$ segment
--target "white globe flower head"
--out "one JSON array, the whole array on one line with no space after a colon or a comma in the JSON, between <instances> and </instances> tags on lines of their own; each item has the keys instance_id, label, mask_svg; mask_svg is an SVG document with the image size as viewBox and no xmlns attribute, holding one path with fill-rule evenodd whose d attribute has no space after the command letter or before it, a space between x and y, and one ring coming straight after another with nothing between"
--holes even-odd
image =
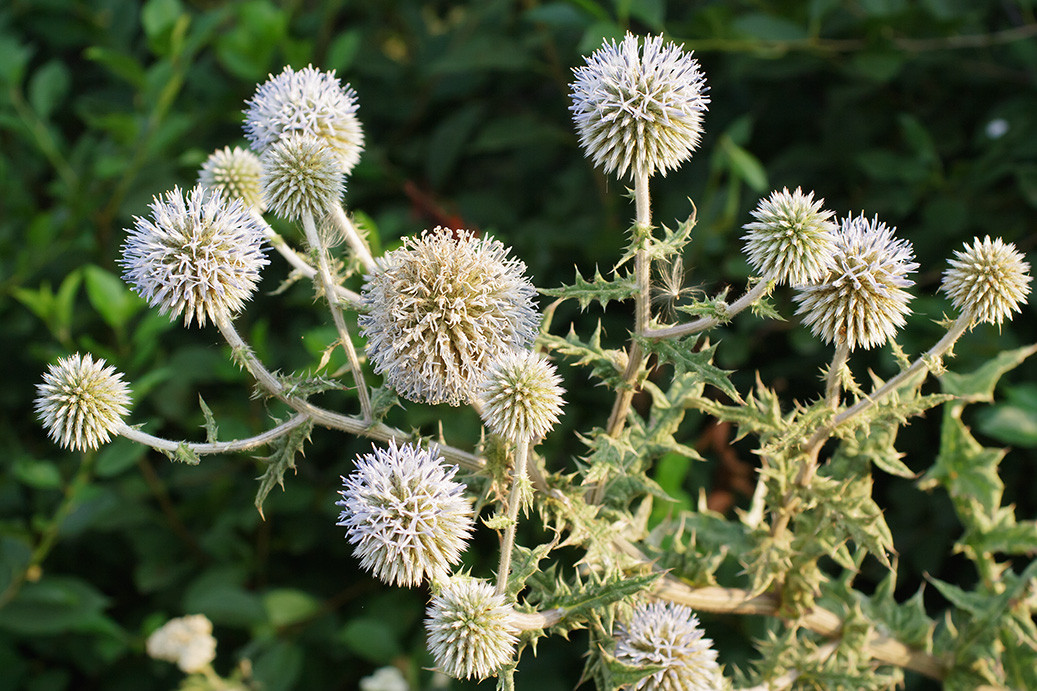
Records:
<instances>
[{"instance_id":1,"label":"white globe flower head","mask_svg":"<svg viewBox=\"0 0 1037 691\"><path fill-rule=\"evenodd\" d=\"M224 147L213 152L204 163L199 173L198 184L210 190L218 192L231 199L241 199L246 206L255 208L261 212L265 211L265 205L262 199L261 176L261 164L259 158L251 151L237 147Z\"/></svg>"},{"instance_id":2,"label":"white globe flower head","mask_svg":"<svg viewBox=\"0 0 1037 691\"><path fill-rule=\"evenodd\" d=\"M316 219L324 217L332 205L339 203L345 187L344 176L335 153L319 140L309 135L293 133L287 135L268 149L262 156L262 189L264 202L277 217L291 221L299 220L306 212Z\"/></svg>"},{"instance_id":3,"label":"white globe flower head","mask_svg":"<svg viewBox=\"0 0 1037 691\"><path fill-rule=\"evenodd\" d=\"M761 199L756 209L750 213L756 220L743 226L748 232L744 236L749 262L761 277L770 276L780 284L796 285L819 281L831 263L837 226L830 220L835 212L823 209L824 199L813 200L813 192L804 195L800 188L791 193L784 187L780 192L775 190L768 199Z\"/></svg>"},{"instance_id":4,"label":"white globe flower head","mask_svg":"<svg viewBox=\"0 0 1037 691\"><path fill-rule=\"evenodd\" d=\"M152 202L152 219L138 218L123 247L123 277L139 295L175 320L182 314L188 327L195 318L203 327L208 319L229 318L238 313L251 297L260 278L260 269L267 264L262 246L264 237L257 220L240 199L231 199L197 185L185 196L178 187Z\"/></svg>"},{"instance_id":5,"label":"white globe flower head","mask_svg":"<svg viewBox=\"0 0 1037 691\"><path fill-rule=\"evenodd\" d=\"M215 659L216 641L212 634L212 623L203 615L192 615L172 619L149 636L146 642L147 653L152 658L176 663L182 671L189 674L202 671Z\"/></svg>"},{"instance_id":6,"label":"white globe flower head","mask_svg":"<svg viewBox=\"0 0 1037 691\"><path fill-rule=\"evenodd\" d=\"M310 66L297 72L288 65L277 77L272 76L258 88L245 113L245 133L257 153L262 154L288 133L294 132L312 136L321 141L338 156L343 174L348 174L359 160L364 142L362 127L356 116L358 106L355 91L347 85L341 84L334 71L322 72Z\"/></svg>"},{"instance_id":7,"label":"white globe flower head","mask_svg":"<svg viewBox=\"0 0 1037 691\"><path fill-rule=\"evenodd\" d=\"M104 359L96 360L89 354L83 355L76 353L50 366L42 383L37 385L36 412L53 441L66 448L83 451L92 450L109 441L112 435L122 425L130 404L130 393L119 372L112 366L106 366Z\"/></svg>"},{"instance_id":8,"label":"white globe flower head","mask_svg":"<svg viewBox=\"0 0 1037 691\"><path fill-rule=\"evenodd\" d=\"M368 313L359 317L360 332L368 339L366 350L376 373L384 374L387 383L408 400L434 404L445 403L456 406L473 400L490 364L499 356L515 348L527 348L535 335L541 317L534 308L535 289L524 275L525 265L520 260L508 257L508 248L489 236L477 237L468 230L453 231L440 227L417 238L406 238L403 246L385 255L374 275L368 277L362 293Z\"/></svg>"},{"instance_id":9,"label":"white globe flower head","mask_svg":"<svg viewBox=\"0 0 1037 691\"><path fill-rule=\"evenodd\" d=\"M832 265L818 283L799 286L794 299L801 304L796 313L805 315L804 322L827 343L846 344L851 351L860 346L867 349L884 344L905 322L911 296L905 289L914 283L906 276L917 269L910 243L894 237L894 231L876 218L870 221L862 216L843 219L840 231L836 234Z\"/></svg>"},{"instance_id":10,"label":"white globe flower head","mask_svg":"<svg viewBox=\"0 0 1037 691\"><path fill-rule=\"evenodd\" d=\"M572 110L581 145L594 162L608 173L652 176L657 171L664 175L691 157L701 138L703 116L709 102L705 80L697 61L672 42L664 44L661 36L645 38L640 51L637 37L628 32L620 44L607 42L586 61L587 65L574 69L576 80L571 84Z\"/></svg>"},{"instance_id":11,"label":"white globe flower head","mask_svg":"<svg viewBox=\"0 0 1037 691\"><path fill-rule=\"evenodd\" d=\"M482 404L481 417L489 429L496 434L513 441L538 439L544 437L556 424L563 405L561 379L557 374L554 365L535 352L527 350L511 350L499 357L491 366L479 391L479 397Z\"/></svg>"},{"instance_id":12,"label":"white globe flower head","mask_svg":"<svg viewBox=\"0 0 1037 691\"><path fill-rule=\"evenodd\" d=\"M471 503L463 494L465 486L453 480L457 468L444 466L442 459L436 452L406 444L398 447L391 441L388 449L374 448L374 452L359 457L354 472L346 479L338 505L343 507L338 524L347 528L347 536L363 568L390 585L415 586L427 578L437 582L448 577L451 566L458 563L473 528L473 511Z\"/></svg>"},{"instance_id":13,"label":"white globe flower head","mask_svg":"<svg viewBox=\"0 0 1037 691\"><path fill-rule=\"evenodd\" d=\"M720 686L720 674L716 652L712 647L712 640L705 637L697 618L689 607L672 603L653 602L636 606L629 623L618 627L615 657L626 665L662 667L660 669L623 688L632 691L716 691Z\"/></svg>"},{"instance_id":14,"label":"white globe flower head","mask_svg":"<svg viewBox=\"0 0 1037 691\"><path fill-rule=\"evenodd\" d=\"M512 607L506 603L503 595L496 593L491 585L485 581L461 575L451 578L432 599L426 613L426 629L428 633L428 646L439 669L446 674L457 679L484 679L494 675L514 658L518 630L511 621Z\"/></svg>"},{"instance_id":15,"label":"white globe flower head","mask_svg":"<svg viewBox=\"0 0 1037 691\"><path fill-rule=\"evenodd\" d=\"M950 267L944 273L941 287L961 314L972 314L974 323L992 323L1000 326L1006 318L1010 320L1013 312L1018 312L1030 291L1030 266L1012 243L1006 243L1000 238L992 239L987 235L982 241L976 237L971 247L966 243L963 251L954 251L955 258L949 261Z\"/></svg>"},{"instance_id":16,"label":"white globe flower head","mask_svg":"<svg viewBox=\"0 0 1037 691\"><path fill-rule=\"evenodd\" d=\"M410 686L402 672L397 667L391 666L388 666L377 669L372 675L365 677L360 680L360 691L410 691Z\"/></svg>"}]
</instances>

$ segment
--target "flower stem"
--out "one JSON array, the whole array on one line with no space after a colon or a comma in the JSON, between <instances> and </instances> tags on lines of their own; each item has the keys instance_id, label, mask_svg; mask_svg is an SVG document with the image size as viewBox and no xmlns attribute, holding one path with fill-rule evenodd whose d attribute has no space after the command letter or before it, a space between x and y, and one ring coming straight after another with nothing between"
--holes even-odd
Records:
<instances>
[{"instance_id":1,"label":"flower stem","mask_svg":"<svg viewBox=\"0 0 1037 691\"><path fill-rule=\"evenodd\" d=\"M656 329L649 329L643 334L647 337L656 339L677 337L701 332L713 328L721 323L729 320L734 316L755 303L761 298L768 294L772 286L774 276L768 275L762 278L749 290L733 303L727 306L722 316L702 317L692 322Z\"/></svg>"},{"instance_id":2,"label":"flower stem","mask_svg":"<svg viewBox=\"0 0 1037 691\"><path fill-rule=\"evenodd\" d=\"M504 594L510 573L511 558L515 540L519 511L521 506L524 492L523 486L526 480L526 467L528 455L529 441L527 437L523 436L517 441L513 474L513 481L508 502L508 523L502 540L496 587L496 594Z\"/></svg>"},{"instance_id":3,"label":"flower stem","mask_svg":"<svg viewBox=\"0 0 1037 691\"><path fill-rule=\"evenodd\" d=\"M201 443L179 442L154 436L122 423L113 432L129 440L157 450L175 452L182 444L195 453L205 455L240 452L266 445L311 419L305 414L298 414L285 422L263 433L247 438L222 442Z\"/></svg>"},{"instance_id":4,"label":"flower stem","mask_svg":"<svg viewBox=\"0 0 1037 691\"><path fill-rule=\"evenodd\" d=\"M330 211L333 219L342 232L347 242L360 261L366 271L371 274L376 268L375 261L365 241L339 204L332 204Z\"/></svg>"},{"instance_id":5,"label":"flower stem","mask_svg":"<svg viewBox=\"0 0 1037 691\"><path fill-rule=\"evenodd\" d=\"M826 378L826 401L832 410L837 409L840 404L842 387L841 385L842 377L842 371L846 364L849 354L849 345L844 342L840 342L836 347L832 362L830 363Z\"/></svg>"}]
</instances>

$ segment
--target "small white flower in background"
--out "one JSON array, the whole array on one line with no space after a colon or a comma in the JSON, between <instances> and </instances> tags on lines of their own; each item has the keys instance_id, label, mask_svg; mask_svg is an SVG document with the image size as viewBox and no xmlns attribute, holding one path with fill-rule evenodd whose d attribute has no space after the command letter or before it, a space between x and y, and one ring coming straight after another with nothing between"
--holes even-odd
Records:
<instances>
[{"instance_id":1,"label":"small white flower in background","mask_svg":"<svg viewBox=\"0 0 1037 691\"><path fill-rule=\"evenodd\" d=\"M428 633L428 645L438 668L449 676L459 679L484 679L495 674L513 658L517 641L516 629L510 621L513 610L488 582L465 576L455 576L445 583L440 591L433 597L427 610L426 629Z\"/></svg>"},{"instance_id":2,"label":"small white flower in background","mask_svg":"<svg viewBox=\"0 0 1037 691\"><path fill-rule=\"evenodd\" d=\"M325 216L331 206L339 202L345 187L344 176L335 153L313 136L292 133L286 136L266 150L262 156L262 188L264 201L273 214L280 218L291 221L299 220L306 211L316 220Z\"/></svg>"},{"instance_id":3,"label":"small white flower in background","mask_svg":"<svg viewBox=\"0 0 1037 691\"><path fill-rule=\"evenodd\" d=\"M189 674L201 671L215 659L216 641L212 634L212 623L203 615L191 615L172 619L149 636L146 642L146 649L149 656L155 659L176 663L182 671Z\"/></svg>"},{"instance_id":4,"label":"small white flower in background","mask_svg":"<svg viewBox=\"0 0 1037 691\"><path fill-rule=\"evenodd\" d=\"M410 691L410 687L403 674L398 668L392 666L388 666L377 669L372 675L365 677L360 680L360 691Z\"/></svg>"},{"instance_id":5,"label":"small white flower in background","mask_svg":"<svg viewBox=\"0 0 1037 691\"><path fill-rule=\"evenodd\" d=\"M390 585L415 586L427 578L437 581L447 577L451 566L457 563L473 528L473 511L471 503L463 494L464 485L453 480L457 466L446 467L437 452L404 444L397 447L394 441L387 449L374 447L374 452L358 457L355 471L343 479L345 487L337 504L343 507L338 524L347 528L347 536L364 569Z\"/></svg>"},{"instance_id":6,"label":"small white flower in background","mask_svg":"<svg viewBox=\"0 0 1037 691\"><path fill-rule=\"evenodd\" d=\"M198 185L185 195L178 187L152 202L152 219L138 218L123 247L123 277L140 296L175 320L182 313L188 327L195 318L201 326L220 315L233 316L242 309L253 293L260 278L260 269L267 264L262 247L264 236L256 220L240 199L231 199Z\"/></svg>"},{"instance_id":7,"label":"small white flower in background","mask_svg":"<svg viewBox=\"0 0 1037 691\"><path fill-rule=\"evenodd\" d=\"M366 350L376 373L385 375L386 383L408 400L436 404L445 402L455 406L472 401L489 365L501 354L531 344L541 318L534 308L535 289L524 275L525 263L508 256L508 247L487 236L477 238L468 230L453 231L441 227L404 240L403 246L385 255L374 275L367 278L362 294L368 312L359 317L360 332L368 339Z\"/></svg>"},{"instance_id":8,"label":"small white flower in background","mask_svg":"<svg viewBox=\"0 0 1037 691\"><path fill-rule=\"evenodd\" d=\"M760 276L771 276L780 284L797 285L820 280L831 263L837 225L830 220L835 212L823 209L824 199L813 200L813 192L804 195L799 187L792 194L785 188L780 191L774 191L768 199L761 199L756 209L750 213L756 220L742 227L749 232L744 235L749 262Z\"/></svg>"},{"instance_id":9,"label":"small white flower in background","mask_svg":"<svg viewBox=\"0 0 1037 691\"><path fill-rule=\"evenodd\" d=\"M499 357L491 366L479 391L479 397L482 404L481 416L484 422L492 432L513 441L543 438L557 422L563 405L561 379L557 374L555 367L540 355L528 350L512 350Z\"/></svg>"},{"instance_id":10,"label":"small white flower in background","mask_svg":"<svg viewBox=\"0 0 1037 691\"><path fill-rule=\"evenodd\" d=\"M324 142L339 158L342 172L347 175L359 160L364 142L362 127L356 115L358 105L355 91L347 85L343 87L334 71L322 72L310 66L297 72L287 65L277 77L272 76L258 87L245 112L245 133L255 151L260 155L286 135L293 132L312 136Z\"/></svg>"},{"instance_id":11,"label":"small white flower in background","mask_svg":"<svg viewBox=\"0 0 1037 691\"><path fill-rule=\"evenodd\" d=\"M1018 312L1030 291L1030 266L1012 243L1005 243L1000 237L993 240L987 235L982 241L975 237L972 247L966 243L963 251L954 251L955 259L949 260L950 267L944 273L941 288L950 298L957 309L963 313L972 313L975 323L987 322L1001 325L1006 318L1011 319L1012 312Z\"/></svg>"},{"instance_id":12,"label":"small white flower in background","mask_svg":"<svg viewBox=\"0 0 1037 691\"><path fill-rule=\"evenodd\" d=\"M996 118L989 121L986 126L985 131L988 138L993 139L998 139L1007 134L1010 128L1009 122L1003 118Z\"/></svg>"},{"instance_id":13,"label":"small white flower in background","mask_svg":"<svg viewBox=\"0 0 1037 691\"><path fill-rule=\"evenodd\" d=\"M712 639L706 638L693 611L686 606L672 603L653 602L637 605L629 623L618 627L615 658L625 664L635 666L657 666L661 669L624 688L633 691L716 691L720 686L720 675L716 652L712 647Z\"/></svg>"},{"instance_id":14,"label":"small white flower in background","mask_svg":"<svg viewBox=\"0 0 1037 691\"><path fill-rule=\"evenodd\" d=\"M836 233L833 263L818 283L799 286L795 300L801 304L796 314L805 314L804 322L827 343L845 343L851 351L860 345L867 349L883 345L905 322L911 295L904 289L914 284L906 276L917 269L910 243L894 237L894 231L876 218L870 221L863 216L843 218L840 231Z\"/></svg>"},{"instance_id":15,"label":"small white flower in background","mask_svg":"<svg viewBox=\"0 0 1037 691\"><path fill-rule=\"evenodd\" d=\"M589 58L585 58L587 65L574 69L576 81L570 85L573 104L570 108L584 151L607 173L616 173L618 178L643 172L651 177L657 170L664 175L691 157L701 138L703 116L709 102L705 80L697 61L672 42L664 44L661 36L646 37L639 52L637 37L628 32L620 44L607 42Z\"/></svg>"},{"instance_id":16,"label":"small white flower in background","mask_svg":"<svg viewBox=\"0 0 1037 691\"><path fill-rule=\"evenodd\" d=\"M112 434L128 414L130 395L121 373L101 359L95 361L90 354L82 355L77 353L50 365L42 383L37 385L36 412L53 441L73 450L92 450L109 441Z\"/></svg>"},{"instance_id":17,"label":"small white flower in background","mask_svg":"<svg viewBox=\"0 0 1037 691\"><path fill-rule=\"evenodd\" d=\"M241 199L246 206L253 207L262 212L266 210L262 197L261 178L261 164L259 158L251 151L237 147L225 147L214 152L207 158L199 172L198 183L207 189L220 192L230 199Z\"/></svg>"}]
</instances>

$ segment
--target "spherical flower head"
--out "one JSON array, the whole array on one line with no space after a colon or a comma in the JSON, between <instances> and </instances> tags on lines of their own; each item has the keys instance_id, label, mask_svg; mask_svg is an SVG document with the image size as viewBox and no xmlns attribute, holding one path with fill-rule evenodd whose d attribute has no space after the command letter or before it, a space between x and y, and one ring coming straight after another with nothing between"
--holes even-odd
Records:
<instances>
[{"instance_id":1,"label":"spherical flower head","mask_svg":"<svg viewBox=\"0 0 1037 691\"><path fill-rule=\"evenodd\" d=\"M972 247L966 244L963 251L955 251L955 259L949 260L950 267L944 273L941 288L951 299L955 307L964 314L971 313L975 323L994 323L1000 326L1007 317L1010 321L1012 312L1018 312L1030 291L1031 278L1028 273L1030 266L1012 243L1005 243L1000 237L993 240L987 235L982 241L975 237Z\"/></svg>"},{"instance_id":2,"label":"spherical flower head","mask_svg":"<svg viewBox=\"0 0 1037 691\"><path fill-rule=\"evenodd\" d=\"M768 199L761 199L756 209L750 213L756 220L742 227L749 232L744 235L749 262L760 276L771 277L779 284L796 285L819 281L824 275L832 259L836 224L830 221L835 212L823 209L824 199L813 200L813 192L804 195L799 187L792 194L785 188L780 191L774 191Z\"/></svg>"},{"instance_id":3,"label":"spherical flower head","mask_svg":"<svg viewBox=\"0 0 1037 691\"><path fill-rule=\"evenodd\" d=\"M811 326L813 333L830 343L846 344L851 351L860 346L868 349L883 345L905 322L911 296L905 289L914 283L905 276L917 269L910 242L894 238L894 231L876 218L870 221L863 216L844 219L836 236L832 263L821 280L813 284L799 286L795 300L801 304L796 314L805 314L805 323Z\"/></svg>"},{"instance_id":4,"label":"spherical flower head","mask_svg":"<svg viewBox=\"0 0 1037 691\"><path fill-rule=\"evenodd\" d=\"M248 207L254 207L262 213L266 208L262 198L261 177L261 164L259 158L248 149L224 147L213 152L204 163L199 173L198 184L210 190L218 192L231 199L240 199Z\"/></svg>"},{"instance_id":5,"label":"spherical flower head","mask_svg":"<svg viewBox=\"0 0 1037 691\"><path fill-rule=\"evenodd\" d=\"M426 629L428 633L428 646L439 669L446 674L457 679L484 679L495 674L512 660L517 642L516 628L509 622L513 609L506 602L503 595L495 593L494 588L487 582L465 576L455 576L449 580L433 598L426 612Z\"/></svg>"},{"instance_id":6,"label":"spherical flower head","mask_svg":"<svg viewBox=\"0 0 1037 691\"><path fill-rule=\"evenodd\" d=\"M122 375L112 366L106 366L103 359L95 361L90 354L82 355L76 353L50 366L42 383L37 385L36 412L53 441L66 448L83 451L95 449L107 442L128 414L130 399L128 387L122 380Z\"/></svg>"},{"instance_id":7,"label":"spherical flower head","mask_svg":"<svg viewBox=\"0 0 1037 691\"><path fill-rule=\"evenodd\" d=\"M257 221L240 199L231 199L197 185L185 196L178 187L152 202L152 219L135 217L136 223L123 247L123 277L139 295L175 320L182 314L188 327L194 318L203 326L207 320L233 316L241 310L256 288L262 268L267 262L262 249L263 235Z\"/></svg>"},{"instance_id":8,"label":"spherical flower head","mask_svg":"<svg viewBox=\"0 0 1037 691\"><path fill-rule=\"evenodd\" d=\"M182 671L189 674L201 671L215 659L216 641L212 634L212 623L203 615L192 615L172 619L149 636L146 642L147 653L152 658L176 663Z\"/></svg>"},{"instance_id":9,"label":"spherical flower head","mask_svg":"<svg viewBox=\"0 0 1037 691\"><path fill-rule=\"evenodd\" d=\"M554 366L537 353L527 350L511 350L499 357L491 366L479 390L479 397L482 404L481 416L484 422L493 433L513 441L537 439L544 437L556 424L563 405L561 381Z\"/></svg>"},{"instance_id":10,"label":"spherical flower head","mask_svg":"<svg viewBox=\"0 0 1037 691\"><path fill-rule=\"evenodd\" d=\"M572 112L582 147L598 166L618 176L644 174L650 176L659 171L664 175L691 157L701 138L703 116L709 102L705 80L697 61L672 42L663 43L662 36L646 37L640 52L637 37L628 32L621 43L607 42L586 61L587 65L574 69L576 80L571 84Z\"/></svg>"},{"instance_id":11,"label":"spherical flower head","mask_svg":"<svg viewBox=\"0 0 1037 691\"><path fill-rule=\"evenodd\" d=\"M307 212L315 219L322 218L333 204L338 203L344 190L344 176L335 153L321 141L311 136L293 133L288 135L270 147L262 156L262 190L265 203L277 217L291 221L299 220Z\"/></svg>"},{"instance_id":12,"label":"spherical flower head","mask_svg":"<svg viewBox=\"0 0 1037 691\"><path fill-rule=\"evenodd\" d=\"M436 452L406 444L398 447L391 441L388 449L374 448L374 452L359 457L354 472L345 480L338 505L343 507L338 525L347 527L347 536L364 568L386 583L408 587L418 585L427 577L436 581L446 578L452 565L457 563L473 528L473 510L470 502L463 494L464 486L453 479L457 466L447 468Z\"/></svg>"},{"instance_id":13,"label":"spherical flower head","mask_svg":"<svg viewBox=\"0 0 1037 691\"><path fill-rule=\"evenodd\" d=\"M619 627L614 657L625 664L635 666L655 666L663 668L626 687L632 691L714 691L719 688L720 675L716 652L712 647L712 640L705 638L697 618L689 607L672 603L653 602L635 607L630 623Z\"/></svg>"},{"instance_id":14,"label":"spherical flower head","mask_svg":"<svg viewBox=\"0 0 1037 691\"><path fill-rule=\"evenodd\" d=\"M436 404L445 402L455 406L472 401L491 362L511 349L528 347L537 331L540 315L534 310L534 287L524 275L525 263L508 256L508 248L488 236L478 237L465 229L455 232L441 227L417 237L405 239L403 246L385 255L378 270L368 278L362 293L368 313L358 318L361 331L368 339L366 350L376 373L384 374L388 384L407 400Z\"/></svg>"},{"instance_id":15,"label":"spherical flower head","mask_svg":"<svg viewBox=\"0 0 1037 691\"><path fill-rule=\"evenodd\" d=\"M362 127L356 116L358 106L354 89L341 84L334 71L322 72L310 66L299 71L287 66L277 77L272 76L258 88L253 98L247 103L245 133L255 151L262 154L288 133L295 132L312 136L322 141L338 156L343 174L348 174L359 160L364 142Z\"/></svg>"}]
</instances>

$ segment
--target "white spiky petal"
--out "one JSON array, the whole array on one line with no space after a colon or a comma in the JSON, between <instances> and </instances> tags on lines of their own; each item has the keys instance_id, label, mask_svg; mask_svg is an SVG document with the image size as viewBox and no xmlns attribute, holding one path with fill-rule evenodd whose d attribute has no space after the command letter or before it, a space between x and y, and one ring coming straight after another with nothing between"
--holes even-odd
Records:
<instances>
[{"instance_id":1,"label":"white spiky petal","mask_svg":"<svg viewBox=\"0 0 1037 691\"><path fill-rule=\"evenodd\" d=\"M701 138L703 114L709 103L704 78L697 61L672 42L663 43L662 36L646 37L640 51L637 37L628 32L621 43L607 42L586 61L587 65L574 69L575 82L571 84L572 112L582 147L598 166L620 177L642 173L650 176L657 171L664 175L691 157Z\"/></svg>"},{"instance_id":2,"label":"white spiky petal","mask_svg":"<svg viewBox=\"0 0 1037 691\"><path fill-rule=\"evenodd\" d=\"M232 149L228 146L213 152L203 164L199 172L198 183L208 189L217 191L232 199L241 199L247 206L256 208L261 212L266 209L262 199L261 178L261 164L258 157L251 151L236 146Z\"/></svg>"},{"instance_id":3,"label":"white spiky petal","mask_svg":"<svg viewBox=\"0 0 1037 691\"><path fill-rule=\"evenodd\" d=\"M342 86L334 71L322 72L310 66L298 71L287 65L277 77L270 75L269 79L258 87L245 112L245 133L255 151L260 155L286 135L293 132L312 136L322 141L339 157L343 174L348 174L359 160L364 142L362 127L356 116L357 108L356 92L348 85Z\"/></svg>"},{"instance_id":4,"label":"white spiky petal","mask_svg":"<svg viewBox=\"0 0 1037 691\"><path fill-rule=\"evenodd\" d=\"M693 611L686 606L673 603L653 602L639 605L635 608L629 623L618 627L615 656L619 661L631 666L657 666L662 668L629 686L630 691L715 691L719 688L720 676L716 652L712 647L712 639L706 638Z\"/></svg>"},{"instance_id":5,"label":"white spiky petal","mask_svg":"<svg viewBox=\"0 0 1037 691\"><path fill-rule=\"evenodd\" d=\"M89 354L83 355L76 353L50 366L42 383L37 385L36 412L52 440L66 448L83 451L95 449L108 441L127 415L130 398L128 387L122 380L122 375L102 359L96 360Z\"/></svg>"},{"instance_id":6,"label":"white spiky petal","mask_svg":"<svg viewBox=\"0 0 1037 691\"><path fill-rule=\"evenodd\" d=\"M197 185L184 196L179 187L152 201L152 219L138 218L123 247L123 277L139 295L175 320L182 313L188 327L194 318L202 325L221 316L231 317L240 311L251 297L260 278L260 269L267 264L262 247L264 237L257 221L240 199L231 199Z\"/></svg>"},{"instance_id":7,"label":"white spiky petal","mask_svg":"<svg viewBox=\"0 0 1037 691\"><path fill-rule=\"evenodd\" d=\"M482 404L481 417L489 429L496 434L514 441L543 438L557 422L563 405L561 381L554 366L537 353L527 350L512 350L499 357L491 366L479 392L479 397Z\"/></svg>"},{"instance_id":8,"label":"white spiky petal","mask_svg":"<svg viewBox=\"0 0 1037 691\"><path fill-rule=\"evenodd\" d=\"M817 283L799 286L795 300L801 304L796 313L805 315L804 322L811 327L813 333L828 343L846 344L851 351L860 346L868 349L882 345L905 323L911 296L905 289L914 284L906 275L917 269L910 243L894 237L894 231L876 218L870 221L862 216L844 218L836 236L832 263L824 277Z\"/></svg>"},{"instance_id":9,"label":"white spiky petal","mask_svg":"<svg viewBox=\"0 0 1037 691\"><path fill-rule=\"evenodd\" d=\"M147 654L152 658L176 663L182 671L189 674L201 671L215 659L216 641L212 634L213 626L208 618L199 614L172 619L151 634L146 641Z\"/></svg>"},{"instance_id":10,"label":"white spiky petal","mask_svg":"<svg viewBox=\"0 0 1037 691\"><path fill-rule=\"evenodd\" d=\"M1028 273L1030 266L1012 243L1006 243L1000 238L992 239L987 235L982 241L977 236L971 246L966 243L963 251L954 251L955 259L949 260L950 267L944 273L941 288L950 298L957 309L963 313L972 313L975 323L992 323L1000 325L1024 304L1029 293L1031 278Z\"/></svg>"},{"instance_id":11,"label":"white spiky petal","mask_svg":"<svg viewBox=\"0 0 1037 691\"><path fill-rule=\"evenodd\" d=\"M756 220L743 226L748 232L744 236L749 261L760 276L770 276L779 284L797 285L820 280L831 262L836 224L830 221L835 212L823 209L824 199L813 200L813 191L805 195L799 187L792 194L784 187L780 192L775 190L768 199L761 199L756 209L750 213Z\"/></svg>"},{"instance_id":12,"label":"white spiky petal","mask_svg":"<svg viewBox=\"0 0 1037 691\"><path fill-rule=\"evenodd\" d=\"M534 306L535 289L524 275L525 263L508 256L508 248L489 236L478 237L466 230L453 231L439 227L416 238L406 238L402 247L386 254L374 274L368 277L362 292L367 312L358 319L362 334L368 338L366 351L374 367L399 394L411 401L457 405L473 400L491 362L509 350L529 346L541 319Z\"/></svg>"},{"instance_id":13,"label":"white spiky petal","mask_svg":"<svg viewBox=\"0 0 1037 691\"><path fill-rule=\"evenodd\" d=\"M501 594L497 594L488 582L464 576L455 576L449 580L433 598L427 610L426 629L428 633L428 646L439 669L450 676L459 679L484 679L495 674L513 658L517 640L515 627L510 623L512 609Z\"/></svg>"},{"instance_id":14,"label":"white spiky petal","mask_svg":"<svg viewBox=\"0 0 1037 691\"><path fill-rule=\"evenodd\" d=\"M473 510L470 501L463 494L464 486L453 480L457 467L445 467L441 458L436 452L404 444L398 447L392 441L387 449L375 447L374 452L359 457L354 472L346 479L338 505L343 507L338 525L346 527L348 538L363 568L388 584L408 587L418 585L426 578L438 581L447 577L451 566L458 562L473 527Z\"/></svg>"},{"instance_id":15,"label":"white spiky petal","mask_svg":"<svg viewBox=\"0 0 1037 691\"><path fill-rule=\"evenodd\" d=\"M333 204L338 204L345 187L344 177L336 155L319 140L311 136L292 133L270 147L262 156L262 184L263 198L270 211L279 218L292 221L299 220L306 212L316 219L322 218Z\"/></svg>"}]
</instances>

